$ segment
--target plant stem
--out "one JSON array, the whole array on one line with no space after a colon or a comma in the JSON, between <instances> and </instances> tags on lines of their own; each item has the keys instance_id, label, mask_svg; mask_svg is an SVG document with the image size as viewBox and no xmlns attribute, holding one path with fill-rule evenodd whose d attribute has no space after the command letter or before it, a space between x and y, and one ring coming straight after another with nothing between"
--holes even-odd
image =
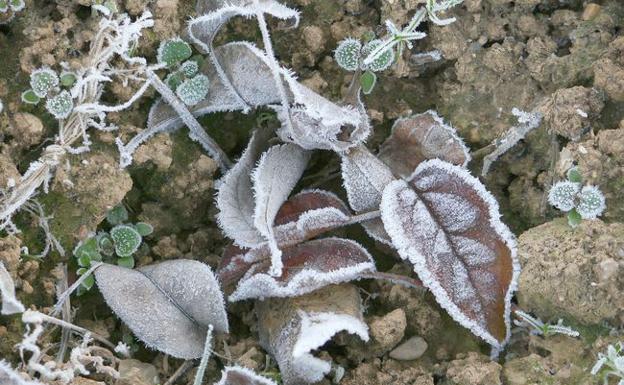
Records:
<instances>
[{"instance_id":1,"label":"plant stem","mask_svg":"<svg viewBox=\"0 0 624 385\"><path fill-rule=\"evenodd\" d=\"M202 385L204 375L209 358L211 354L212 335L213 327L212 325L208 325L208 328L204 347L204 351L194 380L193 385Z\"/></svg>"},{"instance_id":2,"label":"plant stem","mask_svg":"<svg viewBox=\"0 0 624 385\"><path fill-rule=\"evenodd\" d=\"M204 148L219 165L224 173L232 167L232 163L226 154L212 138L208 136L203 128L184 104L164 82L149 68L146 73L155 89L160 93L163 98L178 114L189 129L191 138L199 142Z\"/></svg>"},{"instance_id":3,"label":"plant stem","mask_svg":"<svg viewBox=\"0 0 624 385\"><path fill-rule=\"evenodd\" d=\"M94 262L87 271L83 274L66 290L58 297L58 300L53 309L51 313L53 316L61 312L63 304L85 279L89 277L95 270L103 264L102 262Z\"/></svg>"}]
</instances>

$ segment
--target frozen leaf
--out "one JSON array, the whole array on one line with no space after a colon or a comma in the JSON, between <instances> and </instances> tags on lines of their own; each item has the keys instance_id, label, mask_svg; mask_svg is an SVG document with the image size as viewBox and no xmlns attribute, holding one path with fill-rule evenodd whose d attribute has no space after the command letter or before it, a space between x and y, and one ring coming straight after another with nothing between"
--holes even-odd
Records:
<instances>
[{"instance_id":1,"label":"frozen leaf","mask_svg":"<svg viewBox=\"0 0 624 385\"><path fill-rule=\"evenodd\" d=\"M193 106L205 99L209 91L210 82L208 77L202 74L198 74L197 76L185 80L179 84L176 90L176 95L188 106Z\"/></svg>"},{"instance_id":2,"label":"frozen leaf","mask_svg":"<svg viewBox=\"0 0 624 385\"><path fill-rule=\"evenodd\" d=\"M166 41L162 41L157 52L157 62L165 65L170 68L189 58L192 54L191 46L186 42L179 38L174 38Z\"/></svg>"},{"instance_id":3,"label":"frozen leaf","mask_svg":"<svg viewBox=\"0 0 624 385\"><path fill-rule=\"evenodd\" d=\"M378 154L379 158L391 168L394 173L403 177L409 176L420 163L428 159L438 158L456 165L466 166L470 159L468 149L453 127L444 123L441 117L434 111L430 110L426 112L399 119L394 123L391 134L381 146Z\"/></svg>"},{"instance_id":4,"label":"frozen leaf","mask_svg":"<svg viewBox=\"0 0 624 385\"><path fill-rule=\"evenodd\" d=\"M384 191L381 206L381 216L386 229L401 257L410 261L422 282L434 295L437 301L458 322L496 348L502 347L509 339L511 298L515 289L519 268L516 254L514 237L501 221L497 202L481 183L464 169L436 159L423 162L407 180L398 180L389 184Z\"/></svg>"},{"instance_id":5,"label":"frozen leaf","mask_svg":"<svg viewBox=\"0 0 624 385\"><path fill-rule=\"evenodd\" d=\"M548 198L549 203L560 210L566 212L575 208L577 196L581 188L581 184L579 183L567 181L561 181L554 184L549 191Z\"/></svg>"},{"instance_id":6,"label":"frozen leaf","mask_svg":"<svg viewBox=\"0 0 624 385\"><path fill-rule=\"evenodd\" d=\"M24 312L25 309L22 303L16 298L15 293L15 288L14 283L9 273L6 269L3 263L0 260L0 292L2 301L0 314L5 315L9 315Z\"/></svg>"},{"instance_id":7,"label":"frozen leaf","mask_svg":"<svg viewBox=\"0 0 624 385\"><path fill-rule=\"evenodd\" d=\"M220 286L208 266L200 262L182 259L168 261L138 268L134 270L112 265L101 265L95 272L98 286L107 303L121 320L148 346L178 358L191 359L202 356L208 325L213 325L215 331L228 332L228 322Z\"/></svg>"},{"instance_id":8,"label":"frozen leaf","mask_svg":"<svg viewBox=\"0 0 624 385\"><path fill-rule=\"evenodd\" d=\"M263 236L268 240L271 251L272 265L270 269L270 274L276 276L281 275L282 266L281 259L281 254L274 236L273 228L275 218L279 209L286 200L299 180L307 164L310 154L293 144L285 144L272 147L263 154L251 176L255 196L254 219L254 225Z\"/></svg>"},{"instance_id":9,"label":"frozen leaf","mask_svg":"<svg viewBox=\"0 0 624 385\"><path fill-rule=\"evenodd\" d=\"M276 216L275 225L281 225L293 222L297 222L306 212L322 209L331 208L340 211L346 215L350 215L349 209L341 199L330 191L316 189L314 190L305 190L296 194L283 204L280 208Z\"/></svg>"},{"instance_id":10,"label":"frozen leaf","mask_svg":"<svg viewBox=\"0 0 624 385\"><path fill-rule=\"evenodd\" d=\"M263 377L244 367L233 366L223 368L221 380L214 385L278 385L273 380Z\"/></svg>"},{"instance_id":11,"label":"frozen leaf","mask_svg":"<svg viewBox=\"0 0 624 385\"><path fill-rule=\"evenodd\" d=\"M326 238L310 241L283 249L283 274L279 277L274 277L269 274L270 263L266 261L254 264L240 280L234 293L229 297L229 301L237 301L251 298L292 297L308 293L331 284L346 282L357 279L361 273L375 271L374 261L368 252L356 242L350 240L337 238Z\"/></svg>"},{"instance_id":12,"label":"frozen leaf","mask_svg":"<svg viewBox=\"0 0 624 385\"><path fill-rule=\"evenodd\" d=\"M21 99L24 103L31 104L38 104L41 100L41 98L36 95L34 91L31 88L30 90L24 91L21 95Z\"/></svg>"},{"instance_id":13,"label":"frozen leaf","mask_svg":"<svg viewBox=\"0 0 624 385\"><path fill-rule=\"evenodd\" d=\"M360 41L352 38L348 38L341 41L334 52L334 57L337 64L342 68L348 71L356 71L359 67L362 46Z\"/></svg>"},{"instance_id":14,"label":"frozen leaf","mask_svg":"<svg viewBox=\"0 0 624 385\"><path fill-rule=\"evenodd\" d=\"M254 214L254 201L251 178L251 173L257 161L268 146L268 140L271 134L268 130L256 130L253 135L246 149L239 160L227 173L223 178L219 186L216 200L219 211L217 218L219 226L229 238L233 239L236 244L245 247L253 247L265 241L262 235L256 228L253 222Z\"/></svg>"},{"instance_id":15,"label":"frozen leaf","mask_svg":"<svg viewBox=\"0 0 624 385\"><path fill-rule=\"evenodd\" d=\"M395 52L391 49L387 49L382 53L378 55L374 60L367 64L361 66L363 70L369 70L373 72L377 72L382 71L390 67L394 62ZM368 42L362 49L362 57L368 57L374 50L383 45L383 41L379 39L375 39Z\"/></svg>"},{"instance_id":16,"label":"frozen leaf","mask_svg":"<svg viewBox=\"0 0 624 385\"><path fill-rule=\"evenodd\" d=\"M367 325L363 321L361 301L357 287L347 284L329 286L311 293L293 298L272 299L256 302L260 343L276 360L280 369L284 385L299 385L319 382L330 370L331 364L314 356L312 352L323 346L336 334L343 331L357 335L364 341L369 341Z\"/></svg>"},{"instance_id":17,"label":"frozen leaf","mask_svg":"<svg viewBox=\"0 0 624 385\"><path fill-rule=\"evenodd\" d=\"M142 236L134 227L127 225L118 225L111 229L110 234L114 244L116 254L120 257L128 257L137 251L142 241Z\"/></svg>"},{"instance_id":18,"label":"frozen leaf","mask_svg":"<svg viewBox=\"0 0 624 385\"><path fill-rule=\"evenodd\" d=\"M343 155L341 164L343 183L346 190L349 203L352 209L359 213L376 210L378 209L381 202L381 198L384 187L395 179L391 169L382 162L363 146L358 146ZM391 241L384 229L380 219L373 219L362 224L369 235L375 239L386 244L391 245Z\"/></svg>"},{"instance_id":19,"label":"frozen leaf","mask_svg":"<svg viewBox=\"0 0 624 385\"><path fill-rule=\"evenodd\" d=\"M67 118L70 114L74 106L73 101L71 94L68 91L64 90L58 94L52 97L47 100L45 106L48 112L49 112L57 119L63 119Z\"/></svg>"},{"instance_id":20,"label":"frozen leaf","mask_svg":"<svg viewBox=\"0 0 624 385\"><path fill-rule=\"evenodd\" d=\"M58 76L54 71L49 68L44 67L36 70L31 73L30 78L30 84L35 95L39 97L39 98L43 98L47 96L49 91L53 90L55 88L59 85L59 80Z\"/></svg>"},{"instance_id":21,"label":"frozen leaf","mask_svg":"<svg viewBox=\"0 0 624 385\"><path fill-rule=\"evenodd\" d=\"M601 215L606 207L605 202L605 198L601 191L595 186L588 185L582 188L579 194L579 201L576 210L583 219L594 219Z\"/></svg>"}]
</instances>

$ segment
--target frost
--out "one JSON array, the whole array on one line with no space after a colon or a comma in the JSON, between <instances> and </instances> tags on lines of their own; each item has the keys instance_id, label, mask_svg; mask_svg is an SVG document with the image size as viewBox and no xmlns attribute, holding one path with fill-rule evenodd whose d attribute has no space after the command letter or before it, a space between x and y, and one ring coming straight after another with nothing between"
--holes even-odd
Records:
<instances>
[{"instance_id":1,"label":"frost","mask_svg":"<svg viewBox=\"0 0 624 385\"><path fill-rule=\"evenodd\" d=\"M367 326L363 321L361 301L358 290L355 286L343 284L324 288L297 298L273 299L257 302L256 309L258 319L260 343L276 360L280 369L284 385L296 385L319 382L330 370L331 364L314 356L312 352L326 344L333 336L342 331L355 334L365 341L369 340Z\"/></svg>"},{"instance_id":2,"label":"frost","mask_svg":"<svg viewBox=\"0 0 624 385\"><path fill-rule=\"evenodd\" d=\"M271 297L293 297L308 293L331 284L346 282L357 279L362 273L375 271L374 261L368 252L356 242L350 240L337 238L327 238L311 241L283 249L283 256L284 272L281 277L274 277L267 273L269 268L268 264L259 264L248 270L245 276L241 278L235 291L229 297L230 302L253 298L261 299Z\"/></svg>"},{"instance_id":3,"label":"frost","mask_svg":"<svg viewBox=\"0 0 624 385\"><path fill-rule=\"evenodd\" d=\"M213 325L216 331L228 332L228 323L221 291L218 283L209 267L202 263L190 260L172 260L132 270L118 266L104 264L95 271L98 286L107 303L117 315L148 347L159 350L178 358L190 359L202 356L208 326Z\"/></svg>"},{"instance_id":4,"label":"frost","mask_svg":"<svg viewBox=\"0 0 624 385\"><path fill-rule=\"evenodd\" d=\"M292 144L285 144L272 147L263 154L251 176L255 195L254 224L260 233L268 240L271 251L272 264L269 273L274 276L280 276L282 272L281 252L278 247L273 231L273 226L276 215L282 204L286 201L292 190L301 177L309 159L309 153Z\"/></svg>"},{"instance_id":5,"label":"frost","mask_svg":"<svg viewBox=\"0 0 624 385\"><path fill-rule=\"evenodd\" d=\"M573 337L577 337L581 334L579 332L563 325L563 320L559 319L556 325L546 324L540 319L533 317L527 313L517 309L514 313L521 321L514 320L515 325L529 329L530 334L535 335L540 335L547 337L557 334L561 334Z\"/></svg>"},{"instance_id":6,"label":"frost","mask_svg":"<svg viewBox=\"0 0 624 385\"><path fill-rule=\"evenodd\" d=\"M47 100L45 106L48 112L49 112L57 119L64 119L68 117L72 111L73 107L73 102L71 94L68 91L64 90L58 94L52 97Z\"/></svg>"},{"instance_id":7,"label":"frost","mask_svg":"<svg viewBox=\"0 0 624 385\"><path fill-rule=\"evenodd\" d=\"M551 187L548 196L549 203L562 211L566 212L575 208L577 195L581 188L580 183L565 181L560 181Z\"/></svg>"},{"instance_id":8,"label":"frost","mask_svg":"<svg viewBox=\"0 0 624 385\"><path fill-rule=\"evenodd\" d=\"M594 219L601 215L606 207L605 202L605 198L601 191L595 186L588 186L583 187L578 195L579 201L576 207L576 211L580 214L583 219Z\"/></svg>"},{"instance_id":9,"label":"frost","mask_svg":"<svg viewBox=\"0 0 624 385\"><path fill-rule=\"evenodd\" d=\"M278 385L273 381L255 373L251 370L244 367L236 366L227 366L222 372L222 376L219 382L214 385Z\"/></svg>"},{"instance_id":10,"label":"frost","mask_svg":"<svg viewBox=\"0 0 624 385\"><path fill-rule=\"evenodd\" d=\"M252 247L264 242L265 240L253 223L254 209L255 204L253 195L252 184L250 175L256 162L267 147L270 134L268 130L255 131L246 149L239 160L228 172L223 178L219 186L216 200L219 211L217 217L218 223L223 232L238 245L245 247Z\"/></svg>"},{"instance_id":11,"label":"frost","mask_svg":"<svg viewBox=\"0 0 624 385\"><path fill-rule=\"evenodd\" d=\"M467 147L464 142L457 134L455 129L447 124L443 120L435 111L430 110L423 113L396 120L393 125L391 134L380 147L378 157L389 166L394 173L407 178L423 160L438 158L453 164L465 167L471 158Z\"/></svg>"},{"instance_id":12,"label":"frost","mask_svg":"<svg viewBox=\"0 0 624 385\"><path fill-rule=\"evenodd\" d=\"M141 244L142 240L142 236L134 227L127 225L118 225L111 229L110 234L115 246L115 252L120 257L128 257L136 252Z\"/></svg>"},{"instance_id":13,"label":"frost","mask_svg":"<svg viewBox=\"0 0 624 385\"><path fill-rule=\"evenodd\" d=\"M184 80L176 89L176 94L187 106L193 106L205 99L209 91L209 78L202 74L199 74L192 78Z\"/></svg>"},{"instance_id":14,"label":"frost","mask_svg":"<svg viewBox=\"0 0 624 385\"><path fill-rule=\"evenodd\" d=\"M45 385L38 381L33 381L24 379L19 373L12 369L8 362L7 363L3 358L0 362L0 384L5 385Z\"/></svg>"},{"instance_id":15,"label":"frost","mask_svg":"<svg viewBox=\"0 0 624 385\"><path fill-rule=\"evenodd\" d=\"M9 315L24 312L25 309L22 303L16 298L15 293L15 288L14 283L9 273L6 269L2 261L0 261L0 292L2 301L0 314L5 315Z\"/></svg>"},{"instance_id":16,"label":"frost","mask_svg":"<svg viewBox=\"0 0 624 385\"><path fill-rule=\"evenodd\" d=\"M430 289L441 306L459 323L498 349L506 343L510 334L511 298L516 287L519 265L516 254L514 237L500 220L498 205L492 195L486 191L482 184L462 168L436 159L423 162L406 181L398 180L389 184L384 191L381 206L381 216L386 229L401 257L410 261L423 284ZM429 179L425 184L418 182ZM441 180L448 180L443 183L437 183Z\"/></svg>"},{"instance_id":17,"label":"frost","mask_svg":"<svg viewBox=\"0 0 624 385\"><path fill-rule=\"evenodd\" d=\"M158 63L165 64L169 67L172 67L189 58L193 54L189 44L178 37L170 40L162 41L157 51L157 59Z\"/></svg>"},{"instance_id":18,"label":"frost","mask_svg":"<svg viewBox=\"0 0 624 385\"><path fill-rule=\"evenodd\" d=\"M484 157L481 175L485 176L489 171L493 162L505 153L521 140L531 131L539 126L543 117L541 113L537 112L528 112L522 111L517 108L513 108L512 113L517 119L519 124L510 128L503 137L495 140L492 144L495 148L492 152Z\"/></svg>"},{"instance_id":19,"label":"frost","mask_svg":"<svg viewBox=\"0 0 624 385\"><path fill-rule=\"evenodd\" d=\"M37 97L42 98L46 97L48 93L59 85L59 80L58 76L55 71L54 71L49 68L45 67L36 70L31 73L30 78L30 84L33 91Z\"/></svg>"},{"instance_id":20,"label":"frost","mask_svg":"<svg viewBox=\"0 0 624 385\"><path fill-rule=\"evenodd\" d=\"M387 50L377 55L376 58L367 64L362 63L362 69L377 72L383 71L390 67L394 63L394 59L395 55L392 49L387 49ZM374 39L365 44L362 50L362 54L365 58L377 48L383 44L382 40L378 39Z\"/></svg>"},{"instance_id":21,"label":"frost","mask_svg":"<svg viewBox=\"0 0 624 385\"><path fill-rule=\"evenodd\" d=\"M360 58L362 46L359 40L348 38L341 41L337 47L334 53L334 57L338 65L342 68L348 71L356 71L359 67Z\"/></svg>"}]
</instances>

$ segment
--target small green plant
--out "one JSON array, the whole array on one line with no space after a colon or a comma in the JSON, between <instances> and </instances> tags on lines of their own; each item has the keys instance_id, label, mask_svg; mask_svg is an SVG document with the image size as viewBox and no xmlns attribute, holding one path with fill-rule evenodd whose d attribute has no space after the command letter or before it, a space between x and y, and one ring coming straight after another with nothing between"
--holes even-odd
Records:
<instances>
[{"instance_id":1,"label":"small green plant","mask_svg":"<svg viewBox=\"0 0 624 385\"><path fill-rule=\"evenodd\" d=\"M620 341L614 345L609 345L606 354L599 352L598 359L591 370L591 374L595 376L597 375L602 378L604 385L608 385L610 375L619 379L618 385L624 385L624 355L622 355L624 348L624 346Z\"/></svg>"},{"instance_id":2,"label":"small green plant","mask_svg":"<svg viewBox=\"0 0 624 385\"><path fill-rule=\"evenodd\" d=\"M567 212L568 223L572 227L578 226L583 219L594 219L600 216L606 207L605 202L605 197L598 187L590 185L582 186L582 176L577 168L574 167L567 171L567 181L560 181L554 184L550 190L548 196L548 200L550 204L562 211Z\"/></svg>"},{"instance_id":3,"label":"small green plant","mask_svg":"<svg viewBox=\"0 0 624 385\"><path fill-rule=\"evenodd\" d=\"M74 255L79 266L77 273L81 275L87 272L93 262L107 261L111 262L115 261L117 265L129 268L133 268L135 264L134 254L141 248L143 237L153 233L153 228L149 223L140 222L133 224L128 224L128 214L126 209L121 205L116 206L107 213L106 219L111 228L109 232L101 231L94 235L85 239L78 244L74 251ZM93 276L89 276L83 281L81 291L89 290L93 286L94 282Z\"/></svg>"},{"instance_id":4,"label":"small green plant","mask_svg":"<svg viewBox=\"0 0 624 385\"><path fill-rule=\"evenodd\" d=\"M23 102L29 104L38 104L42 99L46 99L45 106L47 111L53 115L56 119L64 119L68 117L72 111L74 107L73 97L68 90L73 86L76 81L76 77L73 73L65 71L61 73L60 77L55 71L47 67L43 67L32 72L30 76L30 82L31 88L23 93L21 97Z\"/></svg>"},{"instance_id":5,"label":"small green plant","mask_svg":"<svg viewBox=\"0 0 624 385\"><path fill-rule=\"evenodd\" d=\"M14 16L18 12L25 8L25 4L24 0L0 0L0 25L9 22Z\"/></svg>"},{"instance_id":6,"label":"small green plant","mask_svg":"<svg viewBox=\"0 0 624 385\"><path fill-rule=\"evenodd\" d=\"M534 317L525 312L517 310L513 313L520 319L514 321L514 325L527 328L532 335L538 335L548 337L558 334L562 334L573 337L579 337L579 332L562 324L563 320L559 319L556 325L544 323L541 319Z\"/></svg>"},{"instance_id":7,"label":"small green plant","mask_svg":"<svg viewBox=\"0 0 624 385\"><path fill-rule=\"evenodd\" d=\"M187 106L193 106L205 99L209 90L209 80L207 76L199 73L199 65L200 57L191 58L192 54L192 48L188 43L179 38L175 38L161 42L158 50L157 57L158 63L164 66L172 71L165 77L165 82Z\"/></svg>"}]
</instances>

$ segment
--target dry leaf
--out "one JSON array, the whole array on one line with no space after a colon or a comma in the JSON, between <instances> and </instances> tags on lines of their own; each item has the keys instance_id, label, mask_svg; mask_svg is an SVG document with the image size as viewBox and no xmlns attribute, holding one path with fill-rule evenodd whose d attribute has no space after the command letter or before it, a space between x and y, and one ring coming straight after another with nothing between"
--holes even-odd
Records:
<instances>
[{"instance_id":1,"label":"dry leaf","mask_svg":"<svg viewBox=\"0 0 624 385\"><path fill-rule=\"evenodd\" d=\"M390 167L395 174L404 177L408 177L420 163L428 159L440 159L456 165L466 166L470 159L469 151L463 141L452 126L445 124L441 117L434 111L431 110L423 113L396 120L392 128L392 133L380 147L378 157Z\"/></svg>"},{"instance_id":2,"label":"dry leaf","mask_svg":"<svg viewBox=\"0 0 624 385\"><path fill-rule=\"evenodd\" d=\"M330 371L331 363L313 356L312 352L321 347L335 335L342 331L358 335L364 342L369 340L367 324L363 321L361 301L357 287L347 284L326 287L306 295L293 298L279 299L270 299L256 303L260 341L261 345L273 356L279 365L284 385L300 385L318 382Z\"/></svg>"},{"instance_id":3,"label":"dry leaf","mask_svg":"<svg viewBox=\"0 0 624 385\"><path fill-rule=\"evenodd\" d=\"M136 336L148 346L178 358L190 359L202 357L208 325L213 325L215 331L228 332L228 323L222 294L217 281L209 267L201 262L181 259L167 261L133 270L118 266L105 264L94 271L98 286L107 303L119 318L126 323Z\"/></svg>"},{"instance_id":4,"label":"dry leaf","mask_svg":"<svg viewBox=\"0 0 624 385\"><path fill-rule=\"evenodd\" d=\"M234 366L224 367L221 380L214 385L278 385L273 380L263 377L244 367Z\"/></svg>"},{"instance_id":5,"label":"dry leaf","mask_svg":"<svg viewBox=\"0 0 624 385\"><path fill-rule=\"evenodd\" d=\"M381 207L382 220L388 233L402 258L410 261L422 282L434 295L437 301L458 322L496 348L502 347L509 338L511 298L516 287L519 265L516 254L514 237L501 221L497 202L481 183L464 169L439 160L430 160L422 163L407 180L398 180L389 184L384 191Z\"/></svg>"}]
</instances>

